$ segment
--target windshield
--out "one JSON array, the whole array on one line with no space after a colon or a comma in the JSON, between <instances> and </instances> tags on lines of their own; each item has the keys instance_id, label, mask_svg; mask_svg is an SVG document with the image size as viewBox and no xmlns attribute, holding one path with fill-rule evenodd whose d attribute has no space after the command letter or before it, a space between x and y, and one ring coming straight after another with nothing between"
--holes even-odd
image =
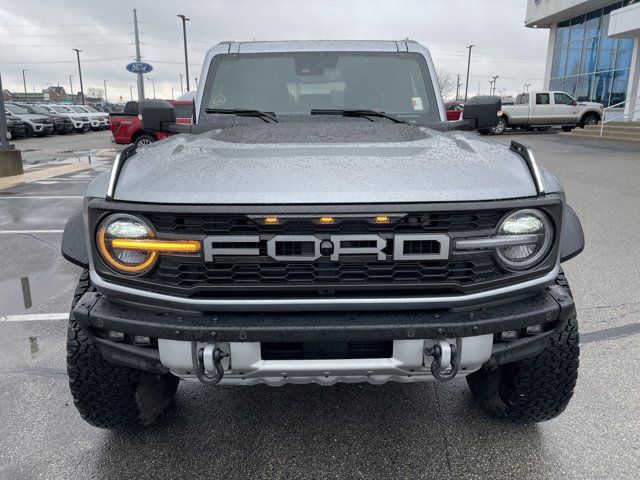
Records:
<instances>
[{"instance_id":1,"label":"windshield","mask_svg":"<svg viewBox=\"0 0 640 480\"><path fill-rule=\"evenodd\" d=\"M6 104L8 105L5 105L6 110L7 110L13 114L19 115L22 114L28 114L29 112L24 108L14 105L10 104Z\"/></svg>"},{"instance_id":2,"label":"windshield","mask_svg":"<svg viewBox=\"0 0 640 480\"><path fill-rule=\"evenodd\" d=\"M88 112L93 113L98 113L98 111L92 107L90 106L82 106L84 107L79 107L81 108Z\"/></svg>"},{"instance_id":3,"label":"windshield","mask_svg":"<svg viewBox=\"0 0 640 480\"><path fill-rule=\"evenodd\" d=\"M354 52L312 52L308 53L294 53L218 55L212 62L203 94L201 113L222 123L230 117L217 114L207 114L203 111L208 108L223 109L249 109L275 113L279 117L288 115L309 116L312 109L364 109L381 111L415 123L439 122L438 107L431 79L424 57L418 53Z\"/></svg>"},{"instance_id":4,"label":"windshield","mask_svg":"<svg viewBox=\"0 0 640 480\"><path fill-rule=\"evenodd\" d=\"M77 106L70 106L69 108L73 110L74 112L79 113L87 113L81 107Z\"/></svg>"},{"instance_id":5,"label":"windshield","mask_svg":"<svg viewBox=\"0 0 640 480\"><path fill-rule=\"evenodd\" d=\"M73 113L73 109L72 111L69 107L65 106L56 105L51 107L57 113Z\"/></svg>"},{"instance_id":6,"label":"windshield","mask_svg":"<svg viewBox=\"0 0 640 480\"><path fill-rule=\"evenodd\" d=\"M35 114L39 114L48 115L50 112L40 106L34 105L32 106L27 107L30 112Z\"/></svg>"}]
</instances>

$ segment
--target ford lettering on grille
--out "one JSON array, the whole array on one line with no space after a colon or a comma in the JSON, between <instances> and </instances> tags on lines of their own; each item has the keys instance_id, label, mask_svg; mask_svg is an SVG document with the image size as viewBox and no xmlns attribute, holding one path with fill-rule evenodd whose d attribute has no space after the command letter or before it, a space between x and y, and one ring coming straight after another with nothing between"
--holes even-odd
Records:
<instances>
[{"instance_id":1,"label":"ford lettering on grille","mask_svg":"<svg viewBox=\"0 0 640 480\"><path fill-rule=\"evenodd\" d=\"M389 240L374 234L355 234L353 235L327 235L324 239L314 235L276 235L266 240L261 239L259 235L219 235L207 236L204 240L204 254L205 262L213 262L219 257L257 256L261 255L261 247L266 249L266 254L274 260L283 262L292 261L307 261L312 262L322 257L329 257L331 261L343 261L354 255L373 255L380 261L388 260L403 261L445 260L449 258L450 238L444 234L397 234L392 237L393 247L387 250Z\"/></svg>"}]
</instances>

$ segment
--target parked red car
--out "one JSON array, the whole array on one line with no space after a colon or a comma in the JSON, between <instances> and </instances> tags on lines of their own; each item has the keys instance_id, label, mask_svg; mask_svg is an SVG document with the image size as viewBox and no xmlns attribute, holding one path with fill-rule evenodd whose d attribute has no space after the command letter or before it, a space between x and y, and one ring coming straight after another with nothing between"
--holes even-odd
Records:
<instances>
[{"instance_id":1,"label":"parked red car","mask_svg":"<svg viewBox=\"0 0 640 480\"><path fill-rule=\"evenodd\" d=\"M146 145L169 136L169 134L154 132L148 132L142 129L141 122L138 114L139 110L138 102L127 102L124 112L109 114L110 126L115 143L120 144L129 144L133 143L138 147L142 145ZM176 119L177 123L181 123L188 124L192 123L193 113L193 101L170 101L176 111Z\"/></svg>"},{"instance_id":2,"label":"parked red car","mask_svg":"<svg viewBox=\"0 0 640 480\"><path fill-rule=\"evenodd\" d=\"M446 115L448 121L456 121L460 120L464 106L464 104L457 102L449 102L445 104Z\"/></svg>"}]
</instances>

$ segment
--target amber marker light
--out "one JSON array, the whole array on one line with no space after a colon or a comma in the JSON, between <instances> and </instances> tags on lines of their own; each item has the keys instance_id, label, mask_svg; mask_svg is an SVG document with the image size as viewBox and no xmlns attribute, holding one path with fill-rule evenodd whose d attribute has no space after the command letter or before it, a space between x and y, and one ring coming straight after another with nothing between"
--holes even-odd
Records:
<instances>
[{"instance_id":1,"label":"amber marker light","mask_svg":"<svg viewBox=\"0 0 640 480\"><path fill-rule=\"evenodd\" d=\"M389 223L390 221L390 217L386 216L376 216L375 218L375 222L378 223Z\"/></svg>"},{"instance_id":2,"label":"amber marker light","mask_svg":"<svg viewBox=\"0 0 640 480\"><path fill-rule=\"evenodd\" d=\"M330 224L334 223L335 219L332 217L328 217L322 217L320 218L320 222L323 224Z\"/></svg>"},{"instance_id":3,"label":"amber marker light","mask_svg":"<svg viewBox=\"0 0 640 480\"><path fill-rule=\"evenodd\" d=\"M113 249L118 249L140 251L144 251L164 253L196 253L200 251L201 246L199 241L193 240L177 240L137 239L114 239L110 241Z\"/></svg>"},{"instance_id":4,"label":"amber marker light","mask_svg":"<svg viewBox=\"0 0 640 480\"><path fill-rule=\"evenodd\" d=\"M279 223L279 218L277 217L268 217L264 218L264 223L269 224L275 224Z\"/></svg>"}]
</instances>

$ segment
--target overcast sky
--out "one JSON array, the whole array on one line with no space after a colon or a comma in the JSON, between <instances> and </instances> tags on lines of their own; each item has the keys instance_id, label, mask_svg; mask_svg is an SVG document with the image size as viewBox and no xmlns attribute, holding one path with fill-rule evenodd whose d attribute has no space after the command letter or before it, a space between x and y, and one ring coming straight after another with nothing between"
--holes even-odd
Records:
<instances>
[{"instance_id":1,"label":"overcast sky","mask_svg":"<svg viewBox=\"0 0 640 480\"><path fill-rule=\"evenodd\" d=\"M140 25L143 60L152 64L157 98L170 98L172 86L177 98L180 88L179 74L184 72L181 22L175 15L181 13L192 19L187 24L191 83L200 75L201 63L208 48L223 40L243 41L289 39L403 39L408 37L429 46L437 68L454 76L460 73L463 84L466 71L467 45L474 44L470 84L470 93L488 92L490 76L500 75L496 88L510 93L522 90L524 83L532 83L534 88L542 86L549 31L524 28L526 0L189 0L167 2L146 0L68 1L0 0L0 68L4 89L23 91L22 69L26 69L27 89L32 91L60 84L69 90L69 75L73 74L74 93L79 86L74 48L82 49L81 57L84 88L101 88L106 79L109 101L129 100L129 85L135 85L135 75L127 72L124 67L135 56L132 8L137 8ZM152 82L146 81L146 96L152 96Z\"/></svg>"}]
</instances>

